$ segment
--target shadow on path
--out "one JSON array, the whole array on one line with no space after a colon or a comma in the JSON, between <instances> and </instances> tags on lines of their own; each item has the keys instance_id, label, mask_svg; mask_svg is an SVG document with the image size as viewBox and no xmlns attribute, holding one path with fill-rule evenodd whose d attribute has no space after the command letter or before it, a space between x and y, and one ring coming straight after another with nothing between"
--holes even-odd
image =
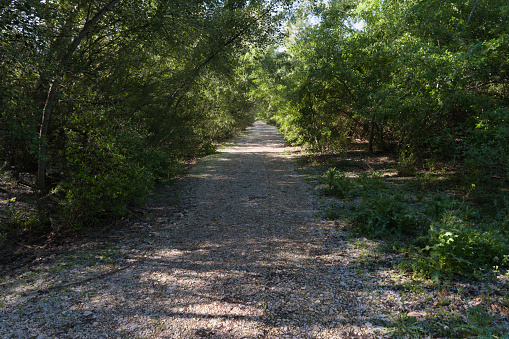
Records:
<instances>
[{"instance_id":1,"label":"shadow on path","mask_svg":"<svg viewBox=\"0 0 509 339\"><path fill-rule=\"evenodd\" d=\"M282 337L323 338L346 337L362 327L368 315L356 295L357 286L346 284L340 275L344 268L339 249L325 246L320 222L313 209L312 198L294 170L293 163L284 157L283 140L274 127L258 122L236 143L205 159L192 170L186 183L186 199L189 203L187 214L175 222L154 223L146 233L140 236L136 251L123 250L131 260L140 260L137 264L111 277L42 296L37 295L30 298L8 297L0 317L28 317L31 312L46 312L42 322L27 322L13 337L23 334L64 337L108 336L178 338L208 337L227 338ZM60 268L70 274L87 268L77 265ZM164 215L165 205L152 206L156 219L158 214ZM0 327L0 333L7 333L5 322ZM97 267L109 265L97 261ZM122 244L112 244L118 251ZM17 314L7 313L17 307ZM50 272L45 283L52 280ZM21 305L30 305L24 311Z\"/></svg>"}]
</instances>

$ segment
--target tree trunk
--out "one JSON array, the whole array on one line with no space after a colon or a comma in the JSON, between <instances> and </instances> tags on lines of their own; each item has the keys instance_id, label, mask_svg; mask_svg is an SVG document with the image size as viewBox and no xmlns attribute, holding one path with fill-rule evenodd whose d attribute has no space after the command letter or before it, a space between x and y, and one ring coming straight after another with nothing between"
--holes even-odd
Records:
<instances>
[{"instance_id":1,"label":"tree trunk","mask_svg":"<svg viewBox=\"0 0 509 339\"><path fill-rule=\"evenodd\" d=\"M371 120L369 138L368 147L368 151L371 156L373 153L373 144L374 138L375 120L375 116L374 114Z\"/></svg>"},{"instance_id":2,"label":"tree trunk","mask_svg":"<svg viewBox=\"0 0 509 339\"><path fill-rule=\"evenodd\" d=\"M469 26L473 15L475 11L476 7L478 4L479 0L476 0L476 1L472 9L467 21L466 25L467 27Z\"/></svg>"},{"instance_id":3,"label":"tree trunk","mask_svg":"<svg viewBox=\"0 0 509 339\"><path fill-rule=\"evenodd\" d=\"M49 88L48 94L43 111L42 118L39 136L39 143L40 141L39 150L38 168L37 181L37 186L39 190L44 191L46 187L45 176L46 178L47 152L47 138L49 123L50 116L53 104L56 94L58 86L58 79L56 76L51 82Z\"/></svg>"}]
</instances>

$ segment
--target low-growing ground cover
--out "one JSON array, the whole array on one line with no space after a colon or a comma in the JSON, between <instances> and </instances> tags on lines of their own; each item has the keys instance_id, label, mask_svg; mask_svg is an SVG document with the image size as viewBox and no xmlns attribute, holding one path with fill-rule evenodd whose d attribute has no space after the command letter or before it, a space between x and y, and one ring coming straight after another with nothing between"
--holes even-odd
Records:
<instances>
[{"instance_id":1,"label":"low-growing ground cover","mask_svg":"<svg viewBox=\"0 0 509 339\"><path fill-rule=\"evenodd\" d=\"M379 308L387 316L371 321L376 326L384 326L392 337L466 337L509 338L509 272L509 196L497 182L478 181L462 175L452 166L445 164L415 168L411 176L398 170L398 161L384 156L369 156L361 149L339 154L302 154L299 170L307 178L319 196L320 210L334 227L336 240L361 249L361 255L355 261L363 280L370 282L364 286L363 295L372 307Z\"/></svg>"}]
</instances>

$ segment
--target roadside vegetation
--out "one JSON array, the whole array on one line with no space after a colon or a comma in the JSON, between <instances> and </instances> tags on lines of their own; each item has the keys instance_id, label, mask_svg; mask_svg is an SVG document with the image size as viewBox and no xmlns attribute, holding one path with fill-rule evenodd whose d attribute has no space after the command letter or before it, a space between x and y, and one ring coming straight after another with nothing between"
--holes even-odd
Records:
<instances>
[{"instance_id":1,"label":"roadside vegetation","mask_svg":"<svg viewBox=\"0 0 509 339\"><path fill-rule=\"evenodd\" d=\"M482 3L478 1L331 1L319 4L309 2L300 8L289 23L284 46L275 47L266 52L257 68L257 96L266 100L264 108L259 114L278 126L290 143L301 145L310 152L303 160L307 165L304 170L313 180L322 197L324 215L336 224L339 233L347 232L349 241L374 244L365 255L374 271L387 270L398 279L410 282L402 288L401 294L415 297L424 316L407 316L405 305L396 310L402 316L399 323L388 324L396 336L483 337L507 337L509 245L509 59L508 26L504 24L509 18L509 8L506 2L494 0Z\"/></svg>"},{"instance_id":2,"label":"roadside vegetation","mask_svg":"<svg viewBox=\"0 0 509 339\"><path fill-rule=\"evenodd\" d=\"M412 175L398 173L398 159L381 154L369 155L367 142L339 154L325 153L307 153L299 156L299 171L314 187L319 198L322 214L336 229L331 236L336 237L338 242L363 249L363 254L355 263L368 281L379 279L381 274L390 285L373 291L365 291L367 299L387 314L387 319L373 319L372 324L385 327L393 337L468 337L507 338L509 307L509 249L507 215L497 207L507 196L497 190L478 192L475 183L466 188L456 171L445 163L435 165L433 169L415 169Z\"/></svg>"},{"instance_id":3,"label":"roadside vegetation","mask_svg":"<svg viewBox=\"0 0 509 339\"><path fill-rule=\"evenodd\" d=\"M253 52L277 41L287 1L144 1L102 0L22 1L2 1L0 8L0 197L0 246L21 243L29 246L43 244L65 231L102 226L128 216L143 203L154 187L171 180L190 159L213 152L217 143L238 133L255 120L254 104L249 95L252 82L249 76L253 61Z\"/></svg>"}]
</instances>

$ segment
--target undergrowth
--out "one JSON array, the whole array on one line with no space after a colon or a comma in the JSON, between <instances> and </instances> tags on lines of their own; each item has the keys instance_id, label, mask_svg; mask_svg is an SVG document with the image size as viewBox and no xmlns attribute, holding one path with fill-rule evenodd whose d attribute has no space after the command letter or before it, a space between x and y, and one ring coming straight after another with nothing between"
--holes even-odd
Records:
<instances>
[{"instance_id":1,"label":"undergrowth","mask_svg":"<svg viewBox=\"0 0 509 339\"><path fill-rule=\"evenodd\" d=\"M374 253L367 253L365 259L359 258L359 265L369 266L372 271L378 267L387 272L387 266L391 275L414 287L408 291L421 307L411 306L406 309L404 297L407 287L400 291L403 311L397 311L380 324L387 329L389 336L397 338L443 337L466 338L509 338L506 319L502 316L509 308L509 294L507 284L496 278L508 275L509 263L509 194L498 182L487 183L459 173L429 172L412 172L412 177L399 166L395 166L391 173L398 172L398 177L384 176L383 172L359 170L359 162L355 157L349 162L342 159L340 165L331 158L327 162L308 165L321 174L320 185L325 214L328 219L342 219L337 225L346 229L354 239L369 238L379 243ZM415 309L426 315L420 318L409 315ZM477 295L468 286L480 286ZM492 288L498 289L496 293L490 292Z\"/></svg>"},{"instance_id":2,"label":"undergrowth","mask_svg":"<svg viewBox=\"0 0 509 339\"><path fill-rule=\"evenodd\" d=\"M335 168L329 168L325 173L322 193L340 199L340 203L329 206L326 210L327 217L332 218L346 217L355 231L364 236L379 239L404 241L407 248L411 249L410 259L400 264L403 270L429 277L435 275L452 276L457 275L478 278L509 268L509 209L506 204L507 197L497 196L495 200L503 208L493 211L491 215L486 213L487 206L473 204L469 196L476 191L474 183L459 196L440 192L414 192L410 187L399 187L389 184L380 172L362 172L356 175L350 175Z\"/></svg>"}]
</instances>

